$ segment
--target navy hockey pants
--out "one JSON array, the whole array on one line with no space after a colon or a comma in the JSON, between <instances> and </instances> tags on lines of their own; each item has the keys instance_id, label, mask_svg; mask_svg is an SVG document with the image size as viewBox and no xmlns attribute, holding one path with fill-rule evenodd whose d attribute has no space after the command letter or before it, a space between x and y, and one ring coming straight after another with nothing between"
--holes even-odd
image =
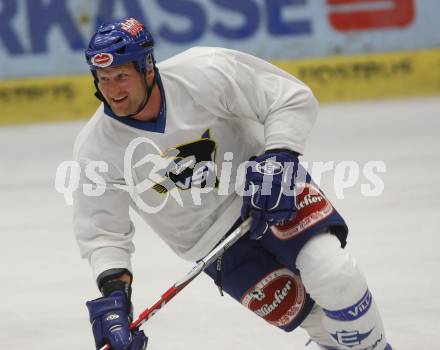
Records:
<instances>
[{"instance_id":1,"label":"navy hockey pants","mask_svg":"<svg viewBox=\"0 0 440 350\"><path fill-rule=\"evenodd\" d=\"M323 230L328 229L339 238L343 247L346 243L348 229L343 219L315 184L309 182L298 185L303 191L296 197L297 214L293 220L283 225L274 227L259 240L250 240L249 235L245 235L224 253L220 260L207 267L206 273L227 293L243 305L268 322L286 331L291 331L298 327L307 316L314 304L304 287L295 264L298 253L310 237ZM242 221L238 220L228 233L233 231Z\"/></svg>"}]
</instances>

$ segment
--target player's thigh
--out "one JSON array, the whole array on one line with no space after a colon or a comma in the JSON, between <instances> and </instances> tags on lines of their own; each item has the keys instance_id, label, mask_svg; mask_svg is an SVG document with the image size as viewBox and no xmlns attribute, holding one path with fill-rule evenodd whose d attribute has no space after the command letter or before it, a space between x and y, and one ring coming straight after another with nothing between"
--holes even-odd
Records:
<instances>
[{"instance_id":1,"label":"player's thigh","mask_svg":"<svg viewBox=\"0 0 440 350\"><path fill-rule=\"evenodd\" d=\"M296 264L296 259L300 251L310 238L325 231L336 235L339 239L342 246L345 246L348 233L348 229L342 217L333 206L316 184L312 183L309 177L308 182L298 183L296 187L297 194L296 199L297 212L293 220L287 222L282 225L272 226L270 231L263 236L260 243L266 250L273 254L282 265L289 267L292 271L297 271Z\"/></svg>"},{"instance_id":2,"label":"player's thigh","mask_svg":"<svg viewBox=\"0 0 440 350\"><path fill-rule=\"evenodd\" d=\"M223 290L250 310L270 323L286 331L291 331L301 324L312 308L313 302L307 294L299 276L279 263L274 256L261 247L258 241L250 240L245 236L225 252L222 258L221 283ZM206 269L207 274L215 280L218 278L217 262Z\"/></svg>"}]
</instances>

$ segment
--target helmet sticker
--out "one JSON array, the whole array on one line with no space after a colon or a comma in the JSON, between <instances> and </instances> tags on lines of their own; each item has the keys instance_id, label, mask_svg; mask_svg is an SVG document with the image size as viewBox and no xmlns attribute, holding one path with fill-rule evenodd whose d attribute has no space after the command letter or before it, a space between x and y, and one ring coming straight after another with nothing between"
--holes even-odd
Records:
<instances>
[{"instance_id":1,"label":"helmet sticker","mask_svg":"<svg viewBox=\"0 0 440 350\"><path fill-rule=\"evenodd\" d=\"M94 55L91 60L91 62L94 66L103 68L111 65L113 61L113 55L109 53L101 53Z\"/></svg>"},{"instance_id":2,"label":"helmet sticker","mask_svg":"<svg viewBox=\"0 0 440 350\"><path fill-rule=\"evenodd\" d=\"M144 25L135 19L133 18L128 18L128 19L121 23L121 28L132 36L134 37L135 36L141 32L144 28Z\"/></svg>"}]
</instances>

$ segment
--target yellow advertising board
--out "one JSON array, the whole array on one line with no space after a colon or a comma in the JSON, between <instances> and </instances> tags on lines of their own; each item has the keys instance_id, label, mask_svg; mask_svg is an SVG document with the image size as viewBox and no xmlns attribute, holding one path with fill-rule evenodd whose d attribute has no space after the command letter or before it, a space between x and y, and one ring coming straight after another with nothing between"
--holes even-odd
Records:
<instances>
[{"instance_id":1,"label":"yellow advertising board","mask_svg":"<svg viewBox=\"0 0 440 350\"><path fill-rule=\"evenodd\" d=\"M377 99L411 96L440 94L440 48L420 51L388 53L293 60L285 60L273 61L276 65L297 77L311 87L320 102L329 102ZM20 79L0 81L0 109L1 113L0 124L54 121L87 118L92 115L100 102L94 97L94 87L91 75L81 75L44 78Z\"/></svg>"}]
</instances>

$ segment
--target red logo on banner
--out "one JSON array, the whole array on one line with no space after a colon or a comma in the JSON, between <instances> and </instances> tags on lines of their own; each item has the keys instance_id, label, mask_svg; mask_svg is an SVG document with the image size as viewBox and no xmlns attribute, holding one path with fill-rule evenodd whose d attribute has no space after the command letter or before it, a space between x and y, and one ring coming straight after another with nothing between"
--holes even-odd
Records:
<instances>
[{"instance_id":1,"label":"red logo on banner","mask_svg":"<svg viewBox=\"0 0 440 350\"><path fill-rule=\"evenodd\" d=\"M263 318L268 322L278 327L285 326L289 324L299 315L303 308L305 303L306 293L305 289L299 277L286 268L282 268L271 273L266 276L254 286L248 290L242 298L241 303L259 316Z\"/></svg>"},{"instance_id":2,"label":"red logo on banner","mask_svg":"<svg viewBox=\"0 0 440 350\"><path fill-rule=\"evenodd\" d=\"M298 210L294 219L282 225L271 226L272 233L279 239L284 240L290 239L297 235L329 216L333 212L333 208L331 204L321 192L310 184L306 183L300 183L295 186L296 198L296 206Z\"/></svg>"},{"instance_id":3,"label":"red logo on banner","mask_svg":"<svg viewBox=\"0 0 440 350\"><path fill-rule=\"evenodd\" d=\"M112 54L106 53L99 53L101 54L96 54L96 55L92 57L91 61L94 66L100 67L102 68L107 67L111 65L113 61L113 57Z\"/></svg>"},{"instance_id":4,"label":"red logo on banner","mask_svg":"<svg viewBox=\"0 0 440 350\"><path fill-rule=\"evenodd\" d=\"M413 22L415 15L415 7L414 0L327 0L327 4L331 6L331 11L329 15L329 19L332 26L339 31L362 30L376 29L394 27L405 27L409 25Z\"/></svg>"}]
</instances>

